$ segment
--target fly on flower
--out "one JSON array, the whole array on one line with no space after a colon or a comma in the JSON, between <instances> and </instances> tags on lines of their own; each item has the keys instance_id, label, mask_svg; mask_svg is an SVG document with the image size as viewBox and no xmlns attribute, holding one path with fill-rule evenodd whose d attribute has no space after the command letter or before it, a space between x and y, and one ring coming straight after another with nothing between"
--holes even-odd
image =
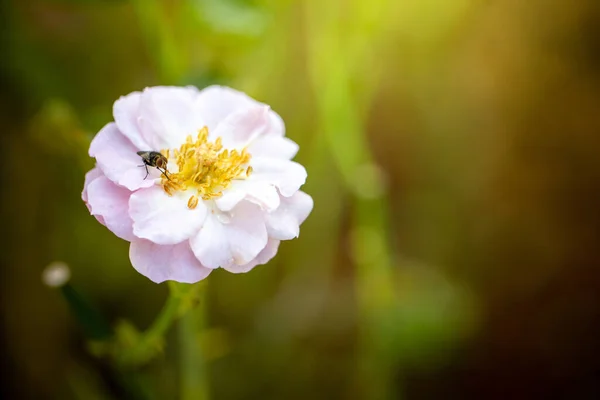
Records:
<instances>
[{"instance_id":1,"label":"fly on flower","mask_svg":"<svg viewBox=\"0 0 600 400\"><path fill-rule=\"evenodd\" d=\"M88 153L96 159L96 167L86 175L82 197L92 215L116 235L130 242L129 259L136 270L156 283L168 280L191 283L203 280L213 269L221 268L234 273L243 273L267 262L276 255L280 242L298 237L301 225L313 208L312 197L300 190L307 177L305 168L292 160L298 150L298 145L286 137L283 119L267 106L238 91L226 87L212 86L202 90L191 87L154 87L122 97L115 102L113 109L114 122L109 123L94 137ZM157 168L165 178L148 180L148 167ZM139 168L140 156L146 171Z\"/></svg>"},{"instance_id":2,"label":"fly on flower","mask_svg":"<svg viewBox=\"0 0 600 400\"><path fill-rule=\"evenodd\" d=\"M146 169L146 177L145 175L144 180L146 179L149 173L148 166L157 168L167 179L170 179L167 174L167 168L168 160L164 155L159 152L153 151L137 151L137 153L142 159L144 164L139 167L144 166Z\"/></svg>"}]
</instances>

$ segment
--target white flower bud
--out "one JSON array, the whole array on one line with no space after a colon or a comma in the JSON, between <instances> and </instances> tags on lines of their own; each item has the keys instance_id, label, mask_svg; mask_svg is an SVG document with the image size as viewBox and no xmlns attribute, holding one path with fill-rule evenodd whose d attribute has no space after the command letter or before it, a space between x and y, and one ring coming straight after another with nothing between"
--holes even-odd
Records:
<instances>
[{"instance_id":1,"label":"white flower bud","mask_svg":"<svg viewBox=\"0 0 600 400\"><path fill-rule=\"evenodd\" d=\"M48 286L57 288L62 286L66 284L70 278L70 270L67 264L63 262L53 262L47 266L44 270L42 274L42 281Z\"/></svg>"}]
</instances>

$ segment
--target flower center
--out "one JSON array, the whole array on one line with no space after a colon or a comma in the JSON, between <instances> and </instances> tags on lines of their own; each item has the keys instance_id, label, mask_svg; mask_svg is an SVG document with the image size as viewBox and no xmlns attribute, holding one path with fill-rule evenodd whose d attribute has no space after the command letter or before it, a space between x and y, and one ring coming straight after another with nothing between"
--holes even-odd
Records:
<instances>
[{"instance_id":1,"label":"flower center","mask_svg":"<svg viewBox=\"0 0 600 400\"><path fill-rule=\"evenodd\" d=\"M248 165L252 156L243 149L243 151L223 149L222 142L220 137L213 142L208 142L208 128L204 127L199 131L195 142L191 135L186 138L186 142L178 149L163 151L167 158L178 166L178 172L169 172L167 177L163 176L161 182L166 193L172 195L174 191L185 191L191 189L196 191L196 195L192 195L188 201L188 208L193 209L197 206L199 199L210 200L222 196L222 192L230 186L233 180L246 179L252 172L252 167Z\"/></svg>"}]
</instances>

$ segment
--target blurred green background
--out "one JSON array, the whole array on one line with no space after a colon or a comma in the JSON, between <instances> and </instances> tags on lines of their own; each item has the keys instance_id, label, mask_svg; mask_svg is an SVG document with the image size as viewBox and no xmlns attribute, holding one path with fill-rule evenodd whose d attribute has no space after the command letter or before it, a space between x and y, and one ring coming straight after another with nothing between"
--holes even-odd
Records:
<instances>
[{"instance_id":1,"label":"blurred green background","mask_svg":"<svg viewBox=\"0 0 600 400\"><path fill-rule=\"evenodd\" d=\"M285 119L288 136L302 146L296 159L307 167L309 178L304 188L316 203L297 240L282 243L277 258L245 275L233 275L219 269L208 278L207 329L196 338L206 359L208 389L213 399L516 399L547 398L584 399L600 398L600 82L600 4L593 0L109 0L13 0L0 4L0 110L2 249L0 329L2 372L0 397L11 399L98 399L127 398L106 363L89 355L84 335L59 293L43 285L40 276L46 265L59 259L71 266L72 284L114 324L123 317L145 329L165 301L167 285L157 285L135 272L128 261L128 245L91 218L80 198L84 173L94 165L86 151L92 136L112 118L112 103L120 96L151 85L226 84L269 104ZM138 371L151 399L185 398L178 389L184 363L176 328L170 332L165 354Z\"/></svg>"}]
</instances>

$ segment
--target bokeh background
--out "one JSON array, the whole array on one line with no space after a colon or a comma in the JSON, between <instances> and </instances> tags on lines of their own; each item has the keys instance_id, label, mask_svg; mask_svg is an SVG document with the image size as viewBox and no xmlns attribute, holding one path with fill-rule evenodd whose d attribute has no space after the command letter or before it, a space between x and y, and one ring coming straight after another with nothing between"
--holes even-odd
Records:
<instances>
[{"instance_id":1,"label":"bokeh background","mask_svg":"<svg viewBox=\"0 0 600 400\"><path fill-rule=\"evenodd\" d=\"M112 102L120 96L153 85L231 85L272 106L286 121L288 136L302 146L297 158L310 174L304 189L314 197L315 207L296 240L283 243L277 258L243 276L217 271L208 278L207 329L197 336L205 359L208 391L213 399L465 399L600 398L600 3L594 0L56 0L12 0L0 4L0 125L2 226L0 295L1 397L9 399L98 399L127 398L105 362L88 355L85 336L60 293L43 285L40 276L46 265L59 259L71 266L72 285L113 323L125 317L142 329L149 325L167 297L167 288L138 275L128 263L128 245L91 218L80 197L85 172L94 165L86 150L93 135L111 119ZM165 354L138 371L151 399L178 399L182 364L177 327L169 335Z\"/></svg>"}]
</instances>

